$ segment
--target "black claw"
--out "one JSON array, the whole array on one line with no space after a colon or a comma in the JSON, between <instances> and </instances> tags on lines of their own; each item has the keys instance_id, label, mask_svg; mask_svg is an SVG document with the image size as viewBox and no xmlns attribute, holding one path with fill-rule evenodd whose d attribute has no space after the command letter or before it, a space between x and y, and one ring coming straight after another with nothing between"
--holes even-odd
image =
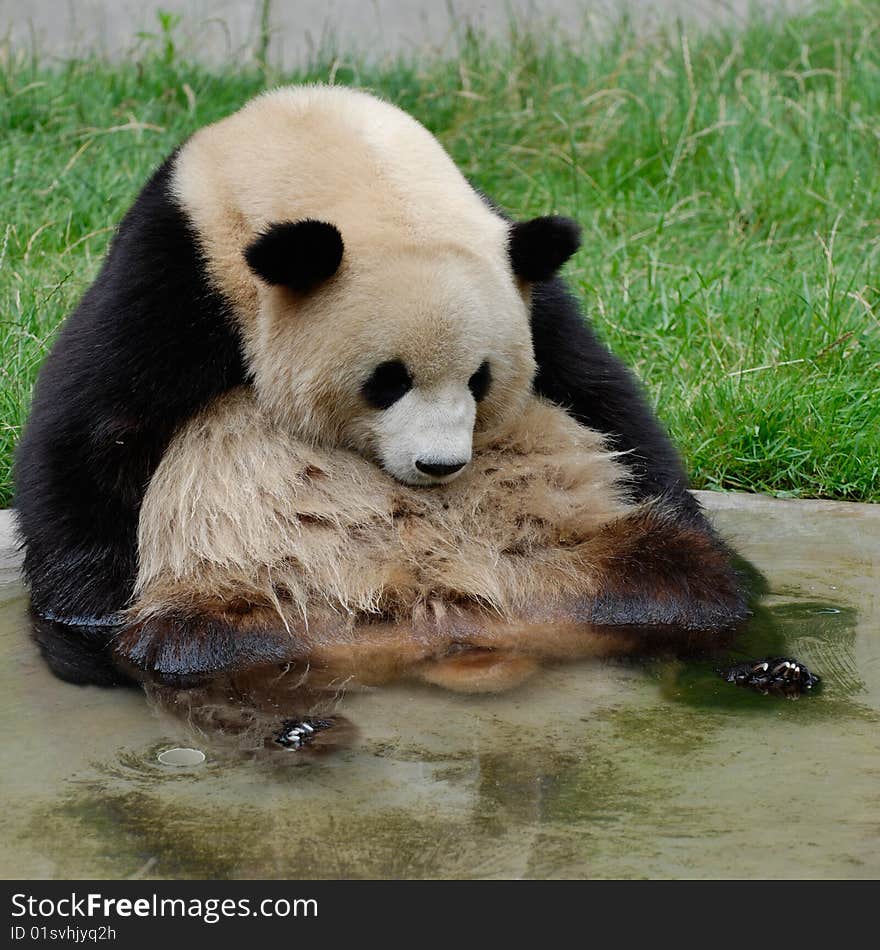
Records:
<instances>
[{"instance_id":1,"label":"black claw","mask_svg":"<svg viewBox=\"0 0 880 950\"><path fill-rule=\"evenodd\" d=\"M729 683L754 689L765 694L795 697L813 689L821 682L820 678L809 671L807 667L795 659L782 657L741 663L718 670L719 674Z\"/></svg>"},{"instance_id":2,"label":"black claw","mask_svg":"<svg viewBox=\"0 0 880 950\"><path fill-rule=\"evenodd\" d=\"M295 751L311 745L318 733L334 726L333 720L308 717L285 720L279 732L274 738L274 742L284 747Z\"/></svg>"}]
</instances>

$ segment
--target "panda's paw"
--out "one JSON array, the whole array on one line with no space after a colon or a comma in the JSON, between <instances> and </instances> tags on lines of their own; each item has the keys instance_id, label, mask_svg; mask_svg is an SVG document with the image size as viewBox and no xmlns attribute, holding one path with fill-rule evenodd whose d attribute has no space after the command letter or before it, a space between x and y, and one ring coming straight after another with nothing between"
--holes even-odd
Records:
<instances>
[{"instance_id":1,"label":"panda's paw","mask_svg":"<svg viewBox=\"0 0 880 950\"><path fill-rule=\"evenodd\" d=\"M750 688L762 693L794 698L817 687L821 681L819 677L811 672L803 663L791 658L778 657L740 663L717 671L727 682Z\"/></svg>"},{"instance_id":2,"label":"panda's paw","mask_svg":"<svg viewBox=\"0 0 880 950\"><path fill-rule=\"evenodd\" d=\"M332 718L303 717L290 719L284 721L279 732L274 736L274 742L286 749L293 751L299 751L312 746L319 734L332 727L336 724Z\"/></svg>"}]
</instances>

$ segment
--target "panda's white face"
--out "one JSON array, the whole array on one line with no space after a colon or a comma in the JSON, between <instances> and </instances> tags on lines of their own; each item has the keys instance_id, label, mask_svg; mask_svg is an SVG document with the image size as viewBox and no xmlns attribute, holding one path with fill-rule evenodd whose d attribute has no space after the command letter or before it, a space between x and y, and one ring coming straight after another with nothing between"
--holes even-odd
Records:
<instances>
[{"instance_id":1,"label":"panda's white face","mask_svg":"<svg viewBox=\"0 0 880 950\"><path fill-rule=\"evenodd\" d=\"M312 294L292 297L284 288L271 288L263 300L256 383L262 402L299 435L320 444L350 449L374 461L401 483L419 486L446 484L465 472L472 456L475 430L488 428L514 417L530 392L535 369L526 300L502 254L478 256L455 247L423 254L404 247L394 253L385 248L381 261L352 255L360 267L343 265L333 279Z\"/></svg>"},{"instance_id":2,"label":"panda's white face","mask_svg":"<svg viewBox=\"0 0 880 950\"><path fill-rule=\"evenodd\" d=\"M552 276L579 246L576 225L554 216L513 223L496 213L465 179L438 141L412 117L372 96L343 87L284 88L259 97L239 112L200 131L182 148L174 163L172 193L194 227L210 281L229 301L262 410L298 437L329 448L355 451L408 484L438 484L467 471L475 433L494 433L516 418L530 396L535 367L529 322L529 286ZM396 398L379 404L368 396L375 373L402 377ZM485 392L477 398L474 377L485 364Z\"/></svg>"}]
</instances>

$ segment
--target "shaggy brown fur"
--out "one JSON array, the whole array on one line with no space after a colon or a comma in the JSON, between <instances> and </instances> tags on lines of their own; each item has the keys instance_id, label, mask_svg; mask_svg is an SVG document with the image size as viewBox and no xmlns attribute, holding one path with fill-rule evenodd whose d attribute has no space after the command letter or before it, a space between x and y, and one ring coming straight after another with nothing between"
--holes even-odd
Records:
<instances>
[{"instance_id":1,"label":"shaggy brown fur","mask_svg":"<svg viewBox=\"0 0 880 950\"><path fill-rule=\"evenodd\" d=\"M595 433L575 423L564 411L533 397L514 425L476 435L474 461L457 481L430 489L405 487L353 452L321 450L298 442L264 415L250 389L239 389L218 401L179 432L150 483L141 516L140 571L128 626L117 641L117 653L139 667L174 676L245 667L261 661L297 661L333 679L344 675L372 685L409 673L456 689L502 688L528 674L529 662L510 662L512 654L548 658L626 653L652 644L706 642L743 609L723 545L665 513L660 503L635 507L624 501L625 469ZM493 658L459 655L463 649L505 651Z\"/></svg>"}]
</instances>

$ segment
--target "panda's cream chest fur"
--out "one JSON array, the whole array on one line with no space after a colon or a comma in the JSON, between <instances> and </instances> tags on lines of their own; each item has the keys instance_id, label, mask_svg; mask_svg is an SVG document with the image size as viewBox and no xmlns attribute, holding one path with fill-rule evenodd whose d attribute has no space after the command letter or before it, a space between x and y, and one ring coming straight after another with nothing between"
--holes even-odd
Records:
<instances>
[{"instance_id":1,"label":"panda's cream chest fur","mask_svg":"<svg viewBox=\"0 0 880 950\"><path fill-rule=\"evenodd\" d=\"M626 472L594 432L576 424L561 410L533 396L514 425L476 435L473 462L458 480L429 490L399 484L375 465L348 451L312 448L266 418L250 388L241 388L220 399L184 427L167 450L146 494L140 520L138 581L130 618L135 623L161 615L225 612L231 603L245 603L305 645L356 631L358 625L384 621L425 630L451 605L482 614L487 622L550 622L565 604L593 595L604 556L602 529L632 509L622 498Z\"/></svg>"}]
</instances>

